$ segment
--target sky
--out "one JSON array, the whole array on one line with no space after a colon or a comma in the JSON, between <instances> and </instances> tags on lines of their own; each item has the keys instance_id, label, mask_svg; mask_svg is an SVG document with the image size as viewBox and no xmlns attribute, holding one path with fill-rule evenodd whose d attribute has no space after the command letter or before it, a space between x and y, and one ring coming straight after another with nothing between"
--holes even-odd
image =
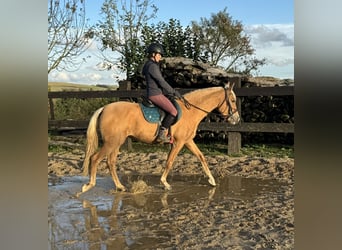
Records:
<instances>
[{"instance_id":1,"label":"sky","mask_svg":"<svg viewBox=\"0 0 342 250\"><path fill-rule=\"evenodd\" d=\"M255 76L269 76L284 79L294 79L294 0L153 0L151 1L158 7L157 17L151 21L156 24L161 21L168 22L171 18L179 20L181 25L186 26L191 24L191 21L200 21L201 17L210 19L211 15L223 10L226 8L227 12L233 19L241 22L247 35L251 37L251 44L255 51L255 56L260 59L266 58L267 64L259 69ZM78 70L72 71L53 71L48 76L48 81L65 82L69 82L94 85L98 84L117 85L117 77L124 80L124 74L121 74L117 71L108 71L100 70L98 66L100 62L97 44L93 43L85 53L80 57L91 56ZM95 1L87 0L86 13L90 23L96 23L100 18L100 11L103 1Z\"/></svg>"}]
</instances>

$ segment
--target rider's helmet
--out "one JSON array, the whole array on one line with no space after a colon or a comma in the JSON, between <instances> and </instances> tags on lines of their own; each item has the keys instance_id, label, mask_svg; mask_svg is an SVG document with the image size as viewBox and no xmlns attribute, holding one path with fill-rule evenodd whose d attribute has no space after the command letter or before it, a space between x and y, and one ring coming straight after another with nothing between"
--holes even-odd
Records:
<instances>
[{"instance_id":1,"label":"rider's helmet","mask_svg":"<svg viewBox=\"0 0 342 250\"><path fill-rule=\"evenodd\" d=\"M152 53L158 53L162 55L163 57L165 53L163 48L161 44L157 43L152 43L147 47L146 52L148 55L152 55Z\"/></svg>"}]
</instances>

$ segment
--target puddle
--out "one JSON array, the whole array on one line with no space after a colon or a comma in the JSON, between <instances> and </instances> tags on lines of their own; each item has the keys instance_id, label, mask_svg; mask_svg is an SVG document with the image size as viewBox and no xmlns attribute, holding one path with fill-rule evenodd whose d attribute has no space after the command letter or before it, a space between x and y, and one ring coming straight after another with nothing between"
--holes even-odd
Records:
<instances>
[{"instance_id":1,"label":"puddle","mask_svg":"<svg viewBox=\"0 0 342 250\"><path fill-rule=\"evenodd\" d=\"M74 177L52 178L48 180L49 196L48 241L49 249L175 249L181 246L186 247L202 247L207 248L221 246L229 247L232 242L232 236L226 233L236 228L239 223L248 223L248 211L259 206L263 209L267 209L271 211L273 207L282 201L286 188L286 184L273 180L265 180L230 176L216 179L217 187L211 187L204 176L175 176L169 176L168 181L172 186L172 190L168 192L164 191L160 181L160 176L127 176L121 178L123 184L130 188L129 183L142 179L151 188L148 192L139 194L112 192L114 185L111 177L98 177L96 187L78 198L74 196L80 189L83 184L88 182L88 177Z\"/></svg>"}]
</instances>

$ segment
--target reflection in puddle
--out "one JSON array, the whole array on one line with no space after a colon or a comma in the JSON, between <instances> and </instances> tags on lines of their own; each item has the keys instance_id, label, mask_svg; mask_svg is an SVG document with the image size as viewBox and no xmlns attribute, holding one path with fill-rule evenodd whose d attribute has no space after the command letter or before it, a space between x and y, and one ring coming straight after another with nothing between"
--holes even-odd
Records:
<instances>
[{"instance_id":1,"label":"reflection in puddle","mask_svg":"<svg viewBox=\"0 0 342 250\"><path fill-rule=\"evenodd\" d=\"M49 249L151 249L173 247L177 246L180 242L186 240L191 241L190 237L186 238L188 227L195 238L203 233L203 227L208 228L205 237L221 237L233 219L235 214L250 201L259 200L263 203L271 195L276 195L283 191L282 184L274 180L263 180L250 178L232 177L225 177L217 180L217 187L208 186L207 179L201 176L169 176L169 180L173 187L172 191L165 192L159 182L160 176L130 176L122 179L125 184L138 180L144 180L152 190L142 194L123 193L109 193L114 188L111 178L98 178L97 186L77 199L73 196L87 179L83 177L67 177L55 181L49 178Z\"/></svg>"}]
</instances>

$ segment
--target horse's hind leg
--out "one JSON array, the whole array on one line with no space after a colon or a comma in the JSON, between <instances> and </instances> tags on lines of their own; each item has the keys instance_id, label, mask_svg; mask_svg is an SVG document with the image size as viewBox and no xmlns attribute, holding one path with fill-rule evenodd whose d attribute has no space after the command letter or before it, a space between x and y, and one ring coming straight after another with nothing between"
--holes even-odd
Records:
<instances>
[{"instance_id":1,"label":"horse's hind leg","mask_svg":"<svg viewBox=\"0 0 342 250\"><path fill-rule=\"evenodd\" d=\"M207 176L208 176L209 180L208 180L211 185L216 186L216 183L214 178L211 173L206 160L203 154L194 142L192 139L191 141L185 144L185 145L200 161L202 165L204 171Z\"/></svg>"},{"instance_id":2,"label":"horse's hind leg","mask_svg":"<svg viewBox=\"0 0 342 250\"><path fill-rule=\"evenodd\" d=\"M101 150L96 153L91 157L90 168L90 176L89 183L82 186L82 192L80 193L83 193L89 190L95 186L96 184L96 177L97 167L100 162L105 158L106 154L107 151L105 146L101 148Z\"/></svg>"},{"instance_id":3,"label":"horse's hind leg","mask_svg":"<svg viewBox=\"0 0 342 250\"><path fill-rule=\"evenodd\" d=\"M116 162L119 148L117 148L110 154L107 160L108 165L110 169L111 174L117 190L126 191L126 189L122 184L119 179L117 175L116 168Z\"/></svg>"}]
</instances>

